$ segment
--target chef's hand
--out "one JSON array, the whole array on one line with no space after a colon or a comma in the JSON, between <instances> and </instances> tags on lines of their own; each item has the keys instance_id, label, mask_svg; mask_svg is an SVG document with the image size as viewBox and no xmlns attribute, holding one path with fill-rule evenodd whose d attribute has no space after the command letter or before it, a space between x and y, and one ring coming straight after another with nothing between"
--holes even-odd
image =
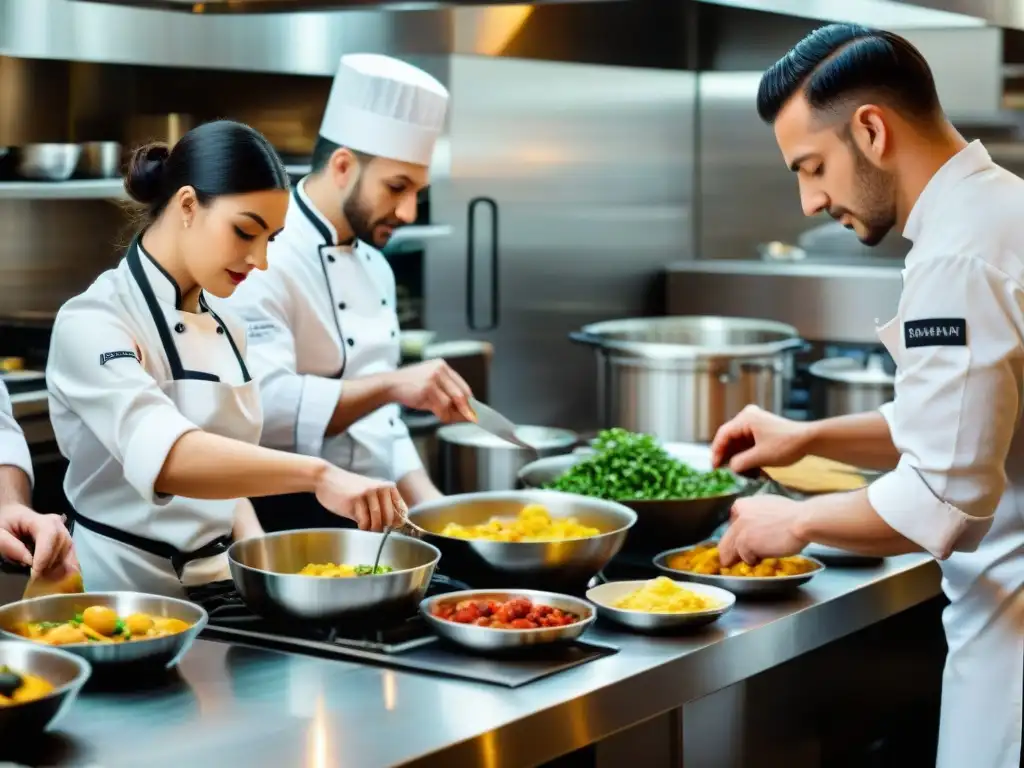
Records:
<instances>
[{"instance_id":1,"label":"chef's hand","mask_svg":"<svg viewBox=\"0 0 1024 768\"><path fill-rule=\"evenodd\" d=\"M730 523L718 546L720 561L723 567L731 566L741 560L754 566L762 559L768 557L783 557L797 554L809 543L801 539L792 532L794 524L800 512L800 503L782 496L768 495L759 495L735 501L733 506Z\"/></svg>"},{"instance_id":2,"label":"chef's hand","mask_svg":"<svg viewBox=\"0 0 1024 768\"><path fill-rule=\"evenodd\" d=\"M386 527L401 523L405 518L407 512L403 499L394 483L364 477L329 465L322 474L315 490L317 500L327 509L335 514L355 521L361 530L381 531Z\"/></svg>"},{"instance_id":3,"label":"chef's hand","mask_svg":"<svg viewBox=\"0 0 1024 768\"><path fill-rule=\"evenodd\" d=\"M72 540L61 516L53 514L40 514L21 504L13 503L0 507L0 555L10 561L30 566L34 576L45 574L52 578L59 579L80 568L72 547ZM26 542L32 542L31 552Z\"/></svg>"},{"instance_id":4,"label":"chef's hand","mask_svg":"<svg viewBox=\"0 0 1024 768\"><path fill-rule=\"evenodd\" d=\"M476 416L468 402L473 393L467 383L441 358L403 367L389 375L389 399L413 409L432 412L441 422L476 421Z\"/></svg>"},{"instance_id":5,"label":"chef's hand","mask_svg":"<svg viewBox=\"0 0 1024 768\"><path fill-rule=\"evenodd\" d=\"M766 466L786 467L807 455L810 438L806 424L790 420L765 411L753 405L748 405L734 418L719 428L712 442L711 449L712 465L717 468L725 464L735 473L742 474Z\"/></svg>"}]
</instances>

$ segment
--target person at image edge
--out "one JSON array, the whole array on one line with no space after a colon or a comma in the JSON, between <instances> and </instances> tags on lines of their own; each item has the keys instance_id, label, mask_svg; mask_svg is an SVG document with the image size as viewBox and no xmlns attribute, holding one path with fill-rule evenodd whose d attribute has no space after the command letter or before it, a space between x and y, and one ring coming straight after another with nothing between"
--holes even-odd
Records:
<instances>
[{"instance_id":1,"label":"person at image edge","mask_svg":"<svg viewBox=\"0 0 1024 768\"><path fill-rule=\"evenodd\" d=\"M312 171L293 191L284 231L269 247L269 270L246 281L226 304L247 321L252 374L259 381L265 421L262 444L322 458L359 474L393 480L410 506L441 496L426 472L400 415L400 406L431 411L444 422L474 420L468 385L442 359L401 367L395 276L381 252L396 229L417 220L417 194L427 186L434 145L443 128L449 93L434 77L402 61L375 54L343 55L327 103L312 160ZM287 510L290 527L337 525L339 519L324 512L309 494L256 501L260 522L268 531L280 527L286 518L277 510Z\"/></svg>"},{"instance_id":2,"label":"person at image edge","mask_svg":"<svg viewBox=\"0 0 1024 768\"><path fill-rule=\"evenodd\" d=\"M158 144L136 150L125 183L128 194L145 208L144 224L117 267L102 273L90 287L61 307L54 324L46 372L51 420L59 448L69 462L64 488L74 512L74 541L86 590L129 590L195 598L198 590L231 586L225 551L232 539L261 533L248 497L302 491L314 493L325 508L379 531L405 513L395 484L362 478L320 459L259 447L262 417L258 393L247 366L245 338L239 321L210 307L207 296L228 297L252 270L266 269L267 243L283 229L290 185L282 163L265 138L248 126L220 120L190 130L171 148Z\"/></svg>"},{"instance_id":3,"label":"person at image edge","mask_svg":"<svg viewBox=\"0 0 1024 768\"><path fill-rule=\"evenodd\" d=\"M4 383L0 381L0 556L9 561L31 567L33 575L44 575L58 580L78 569L70 535L61 517L53 514L40 514L31 509L31 491L34 479L30 451L22 430L15 419L9 394Z\"/></svg>"},{"instance_id":4,"label":"person at image edge","mask_svg":"<svg viewBox=\"0 0 1024 768\"><path fill-rule=\"evenodd\" d=\"M811 33L763 75L756 104L761 117L772 125L786 165L796 174L805 214L826 212L871 246L895 228L911 241L896 317L881 325L877 333L897 365L894 401L877 411L802 424L749 407L720 429L712 444L713 461L743 473L756 467L787 465L809 454L889 471L863 491L822 496L799 502L778 496L759 496L738 501L720 547L722 564L795 554L811 541L867 554L890 555L925 550L940 560L948 605L943 617L949 652L944 672L938 768L1016 768L1020 767L1024 678L1024 490L1007 482L1024 478L1024 447L1018 439L1024 384L1024 181L994 163L981 142L966 142L943 114L928 64L914 47L898 35L851 25L831 25Z\"/></svg>"}]
</instances>

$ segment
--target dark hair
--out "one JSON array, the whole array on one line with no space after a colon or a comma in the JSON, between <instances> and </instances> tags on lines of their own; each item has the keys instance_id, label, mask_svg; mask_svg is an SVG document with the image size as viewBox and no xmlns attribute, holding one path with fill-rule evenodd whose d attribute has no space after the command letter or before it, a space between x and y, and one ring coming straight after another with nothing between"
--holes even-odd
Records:
<instances>
[{"instance_id":1,"label":"dark hair","mask_svg":"<svg viewBox=\"0 0 1024 768\"><path fill-rule=\"evenodd\" d=\"M201 205L219 196L289 188L289 178L282 161L266 138L252 127L232 121L220 120L200 125L184 134L172 148L160 143L146 145L135 150L129 164L124 186L130 197L145 208L146 217L150 222L159 217L177 191L184 186L192 186Z\"/></svg>"},{"instance_id":2,"label":"dark hair","mask_svg":"<svg viewBox=\"0 0 1024 768\"><path fill-rule=\"evenodd\" d=\"M311 169L314 173L324 169L335 151L342 147L338 144L327 139L322 136L318 136L314 149L311 161ZM370 154L349 148L349 150L363 166L373 160L375 155Z\"/></svg>"},{"instance_id":3,"label":"dark hair","mask_svg":"<svg viewBox=\"0 0 1024 768\"><path fill-rule=\"evenodd\" d=\"M884 99L889 105L917 118L931 118L942 111L930 68L921 53L905 39L893 33L851 24L832 24L813 31L766 71L760 81L757 97L757 111L763 121L773 124L784 105L800 89L813 110L821 111L836 107L840 102L867 94Z\"/></svg>"}]
</instances>

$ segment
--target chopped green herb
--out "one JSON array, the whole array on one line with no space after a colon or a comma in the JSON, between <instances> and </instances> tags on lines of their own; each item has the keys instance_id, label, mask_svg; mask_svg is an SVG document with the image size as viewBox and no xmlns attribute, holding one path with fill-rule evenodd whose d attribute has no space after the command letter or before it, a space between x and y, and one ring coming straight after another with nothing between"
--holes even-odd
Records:
<instances>
[{"instance_id":1,"label":"chopped green herb","mask_svg":"<svg viewBox=\"0 0 1024 768\"><path fill-rule=\"evenodd\" d=\"M382 565L378 565L375 570L374 567L369 565L357 565L353 568L357 576L372 575L381 575L393 572L394 569L390 566Z\"/></svg>"},{"instance_id":2,"label":"chopped green herb","mask_svg":"<svg viewBox=\"0 0 1024 768\"><path fill-rule=\"evenodd\" d=\"M620 428L601 431L593 445L597 453L579 463L544 487L548 489L617 501L641 500L693 499L722 495L734 491L737 483L733 474L725 468L706 472L699 471L672 457L649 435L632 433Z\"/></svg>"},{"instance_id":3,"label":"chopped green herb","mask_svg":"<svg viewBox=\"0 0 1024 768\"><path fill-rule=\"evenodd\" d=\"M71 623L77 624L81 624L84 622L83 613L76 613L72 619Z\"/></svg>"},{"instance_id":4,"label":"chopped green herb","mask_svg":"<svg viewBox=\"0 0 1024 768\"><path fill-rule=\"evenodd\" d=\"M127 629L124 620L119 617L115 622L115 628L113 634L116 635L127 634Z\"/></svg>"},{"instance_id":5,"label":"chopped green herb","mask_svg":"<svg viewBox=\"0 0 1024 768\"><path fill-rule=\"evenodd\" d=\"M65 622L41 621L43 622L38 622L37 626L43 630L50 630L62 625Z\"/></svg>"}]
</instances>

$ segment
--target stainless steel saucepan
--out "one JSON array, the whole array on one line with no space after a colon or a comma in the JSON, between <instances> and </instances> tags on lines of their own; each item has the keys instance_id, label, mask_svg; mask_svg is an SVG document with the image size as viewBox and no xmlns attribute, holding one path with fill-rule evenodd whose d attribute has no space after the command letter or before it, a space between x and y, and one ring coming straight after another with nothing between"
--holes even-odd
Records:
<instances>
[{"instance_id":1,"label":"stainless steel saucepan","mask_svg":"<svg viewBox=\"0 0 1024 768\"><path fill-rule=\"evenodd\" d=\"M281 620L310 620L320 622L385 622L390 616L409 615L415 612L426 591L441 553L436 546L396 533L390 535L384 545L380 563L395 569L390 573L347 578L336 578L299 575L299 571L308 564L372 565L384 534L348 529L309 529L274 533L235 542L228 551L229 567L237 589L248 607L261 616Z\"/></svg>"}]
</instances>

